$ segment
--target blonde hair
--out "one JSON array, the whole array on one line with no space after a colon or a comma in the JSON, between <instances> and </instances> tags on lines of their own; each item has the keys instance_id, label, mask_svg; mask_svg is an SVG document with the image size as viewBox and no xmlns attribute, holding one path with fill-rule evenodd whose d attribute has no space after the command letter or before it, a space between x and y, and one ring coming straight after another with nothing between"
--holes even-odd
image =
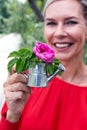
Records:
<instances>
[{"instance_id":1,"label":"blonde hair","mask_svg":"<svg viewBox=\"0 0 87 130\"><path fill-rule=\"evenodd\" d=\"M51 4L56 1L58 0L47 0L44 8L43 13L45 15L46 10L50 4Z\"/></svg>"}]
</instances>

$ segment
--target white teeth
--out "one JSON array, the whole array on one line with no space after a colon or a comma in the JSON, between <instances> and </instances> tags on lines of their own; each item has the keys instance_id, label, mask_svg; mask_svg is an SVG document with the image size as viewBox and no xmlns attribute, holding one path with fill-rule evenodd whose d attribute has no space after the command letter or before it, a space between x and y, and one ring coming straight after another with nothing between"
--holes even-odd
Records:
<instances>
[{"instance_id":1,"label":"white teeth","mask_svg":"<svg viewBox=\"0 0 87 130\"><path fill-rule=\"evenodd\" d=\"M68 47L70 45L68 44L55 44L55 46L61 48Z\"/></svg>"}]
</instances>

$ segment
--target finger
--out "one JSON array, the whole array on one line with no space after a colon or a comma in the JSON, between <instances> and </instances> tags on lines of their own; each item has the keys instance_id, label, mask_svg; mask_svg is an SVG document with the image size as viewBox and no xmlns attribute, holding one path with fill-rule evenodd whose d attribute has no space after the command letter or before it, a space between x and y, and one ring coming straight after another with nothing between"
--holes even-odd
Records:
<instances>
[{"instance_id":1,"label":"finger","mask_svg":"<svg viewBox=\"0 0 87 130\"><path fill-rule=\"evenodd\" d=\"M12 74L16 73L16 68L17 67L13 66L12 71L12 73L8 72L8 76L9 78Z\"/></svg>"},{"instance_id":2,"label":"finger","mask_svg":"<svg viewBox=\"0 0 87 130\"><path fill-rule=\"evenodd\" d=\"M13 92L7 91L5 94L6 101L15 101L20 99L24 100L22 99L26 99L27 96L29 96L29 94L27 94L22 91Z\"/></svg>"},{"instance_id":3,"label":"finger","mask_svg":"<svg viewBox=\"0 0 87 130\"><path fill-rule=\"evenodd\" d=\"M27 93L31 93L31 88L26 86L26 84L19 82L18 83L10 84L12 85L6 84L4 86L4 91L9 91L13 92L18 91L23 91Z\"/></svg>"},{"instance_id":4,"label":"finger","mask_svg":"<svg viewBox=\"0 0 87 130\"><path fill-rule=\"evenodd\" d=\"M16 66L14 65L12 69L12 74L16 73Z\"/></svg>"},{"instance_id":5,"label":"finger","mask_svg":"<svg viewBox=\"0 0 87 130\"><path fill-rule=\"evenodd\" d=\"M27 83L27 80L24 75L20 73L18 74L19 73L16 73L12 74L9 78L8 76L8 80L7 78L9 84L14 84L12 83L18 82Z\"/></svg>"}]
</instances>

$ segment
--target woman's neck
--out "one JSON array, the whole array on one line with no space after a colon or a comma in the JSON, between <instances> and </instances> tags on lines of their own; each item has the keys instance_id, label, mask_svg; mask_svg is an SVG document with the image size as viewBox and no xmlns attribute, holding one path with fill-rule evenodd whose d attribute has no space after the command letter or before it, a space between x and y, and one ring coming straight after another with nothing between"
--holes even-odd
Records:
<instances>
[{"instance_id":1,"label":"woman's neck","mask_svg":"<svg viewBox=\"0 0 87 130\"><path fill-rule=\"evenodd\" d=\"M77 62L73 62L69 63L71 62L65 63L67 62L62 62L65 67L65 70L61 77L61 79L64 79L62 80L75 84L79 84L77 85L82 84L83 84L83 79L85 83L86 81L87 83L87 66L81 61L75 61Z\"/></svg>"}]
</instances>

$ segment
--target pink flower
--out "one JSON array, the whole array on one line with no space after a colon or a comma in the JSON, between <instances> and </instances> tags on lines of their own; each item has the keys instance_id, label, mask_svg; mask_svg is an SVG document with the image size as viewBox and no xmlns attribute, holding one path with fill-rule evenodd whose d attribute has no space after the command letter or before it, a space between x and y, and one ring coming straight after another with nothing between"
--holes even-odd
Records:
<instances>
[{"instance_id":1,"label":"pink flower","mask_svg":"<svg viewBox=\"0 0 87 130\"><path fill-rule=\"evenodd\" d=\"M55 56L54 52L55 51L46 44L41 42L36 42L36 45L33 49L33 51L37 57L47 63L49 63L53 61Z\"/></svg>"}]
</instances>

